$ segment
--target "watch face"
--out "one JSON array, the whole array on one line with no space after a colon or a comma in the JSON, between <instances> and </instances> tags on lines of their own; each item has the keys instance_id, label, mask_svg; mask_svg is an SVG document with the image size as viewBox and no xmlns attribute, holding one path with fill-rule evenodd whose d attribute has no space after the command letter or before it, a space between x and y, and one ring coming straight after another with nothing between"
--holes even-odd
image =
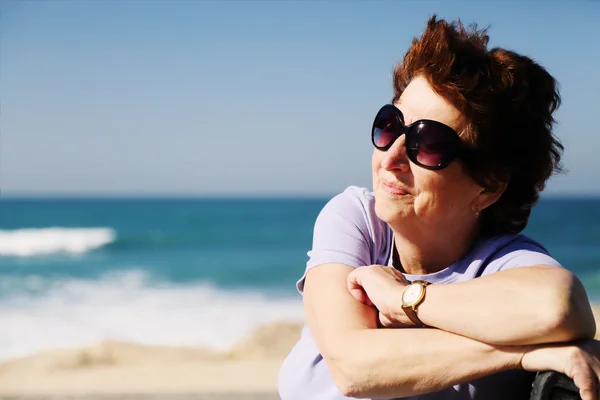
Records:
<instances>
[{"instance_id":1,"label":"watch face","mask_svg":"<svg viewBox=\"0 0 600 400\"><path fill-rule=\"evenodd\" d=\"M411 284L404 291L402 299L404 303L409 304L409 305L414 303L419 300L420 297L423 290L422 286L419 284Z\"/></svg>"}]
</instances>

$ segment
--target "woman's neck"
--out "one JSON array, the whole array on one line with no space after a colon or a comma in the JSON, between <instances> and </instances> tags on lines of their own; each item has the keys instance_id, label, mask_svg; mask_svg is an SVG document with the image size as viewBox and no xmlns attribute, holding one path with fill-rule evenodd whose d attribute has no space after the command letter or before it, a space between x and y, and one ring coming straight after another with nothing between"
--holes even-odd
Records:
<instances>
[{"instance_id":1,"label":"woman's neck","mask_svg":"<svg viewBox=\"0 0 600 400\"><path fill-rule=\"evenodd\" d=\"M413 275L422 275L431 274L443 270L467 255L475 243L479 235L479 229L471 229L462 233L454 232L450 234L444 235L439 232L428 235L415 235L413 230L410 238L395 231L394 230L393 266L402 272Z\"/></svg>"}]
</instances>

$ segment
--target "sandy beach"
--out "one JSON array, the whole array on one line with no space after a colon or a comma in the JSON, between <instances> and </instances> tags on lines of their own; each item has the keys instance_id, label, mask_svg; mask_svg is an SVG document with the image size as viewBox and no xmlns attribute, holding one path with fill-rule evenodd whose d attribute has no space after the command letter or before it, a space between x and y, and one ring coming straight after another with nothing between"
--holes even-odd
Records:
<instances>
[{"instance_id":1,"label":"sandy beach","mask_svg":"<svg viewBox=\"0 0 600 400\"><path fill-rule=\"evenodd\" d=\"M217 352L205 349L139 345L130 343L104 342L86 348L54 350L0 363L0 399L58 400L63 399L92 400L129 400L152 399L187 400L213 399L218 400L240 399L244 400L277 399L277 374L281 363L300 335L301 324L281 323L265 326L227 352ZM596 317L600 316L600 305L595 305L594 310Z\"/></svg>"},{"instance_id":2,"label":"sandy beach","mask_svg":"<svg viewBox=\"0 0 600 400\"><path fill-rule=\"evenodd\" d=\"M0 399L67 399L71 398L96 400L105 399L150 399L167 398L172 400L211 399L219 400L234 399L277 399L277 374L282 361L300 335L301 324L280 323L265 326L227 352L216 352L205 349L155 346L145 346L131 343L103 342L87 348L55 350L0 363Z\"/></svg>"}]
</instances>

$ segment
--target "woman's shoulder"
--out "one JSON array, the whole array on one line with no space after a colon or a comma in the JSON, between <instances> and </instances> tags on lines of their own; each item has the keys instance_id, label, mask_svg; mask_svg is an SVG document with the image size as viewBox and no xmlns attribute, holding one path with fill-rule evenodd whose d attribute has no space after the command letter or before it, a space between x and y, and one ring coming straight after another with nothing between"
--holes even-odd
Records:
<instances>
[{"instance_id":1,"label":"woman's shoulder","mask_svg":"<svg viewBox=\"0 0 600 400\"><path fill-rule=\"evenodd\" d=\"M333 197L329 202L334 204L336 206L344 206L363 208L371 208L374 206L375 198L373 192L367 188L353 185L348 187L340 193Z\"/></svg>"},{"instance_id":2,"label":"woman's shoulder","mask_svg":"<svg viewBox=\"0 0 600 400\"><path fill-rule=\"evenodd\" d=\"M487 263L486 273L509 269L511 268L538 265L551 265L561 267L561 265L540 242L524 234L508 234L487 238L482 247L488 258Z\"/></svg>"},{"instance_id":3,"label":"woman's shoulder","mask_svg":"<svg viewBox=\"0 0 600 400\"><path fill-rule=\"evenodd\" d=\"M413 279L425 279L437 283L448 283L468 280L513 268L540 265L549 265L561 267L560 263L552 257L546 248L534 239L522 234L507 234L491 237L482 237L467 255L450 267L429 276L419 277L412 276Z\"/></svg>"},{"instance_id":4,"label":"woman's shoulder","mask_svg":"<svg viewBox=\"0 0 600 400\"><path fill-rule=\"evenodd\" d=\"M374 221L378 220L375 213L375 199L372 192L367 188L356 186L348 186L345 190L331 198L324 206L320 213L320 218L333 214L342 217L355 223L359 227Z\"/></svg>"},{"instance_id":5,"label":"woman's shoulder","mask_svg":"<svg viewBox=\"0 0 600 400\"><path fill-rule=\"evenodd\" d=\"M518 234L507 234L484 238L484 243L496 252L508 253L507 252L523 250L538 252L545 254L549 254L548 250L539 242L528 236L520 233Z\"/></svg>"},{"instance_id":6,"label":"woman's shoulder","mask_svg":"<svg viewBox=\"0 0 600 400\"><path fill-rule=\"evenodd\" d=\"M388 225L377 216L375 209L375 198L372 191L366 188L357 186L349 186L343 191L329 200L320 212L315 225L315 237L358 237L363 243L371 248L371 263L381 262L380 255L385 253L389 246L391 231Z\"/></svg>"}]
</instances>

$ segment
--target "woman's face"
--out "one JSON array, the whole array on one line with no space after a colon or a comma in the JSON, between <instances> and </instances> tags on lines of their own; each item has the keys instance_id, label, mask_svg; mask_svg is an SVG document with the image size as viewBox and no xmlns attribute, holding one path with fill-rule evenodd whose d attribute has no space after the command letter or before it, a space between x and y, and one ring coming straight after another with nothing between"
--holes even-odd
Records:
<instances>
[{"instance_id":1,"label":"woman's face","mask_svg":"<svg viewBox=\"0 0 600 400\"><path fill-rule=\"evenodd\" d=\"M475 221L475 209L482 200L483 188L476 184L463 170L460 162L455 160L445 169L434 171L425 169L413 163L408 159L405 148L405 135L401 135L387 152L374 149L372 160L373 178L373 188L376 200L376 212L379 217L397 230L404 231L404 228L424 228L431 227L437 229L451 228L457 224L463 225L468 221ZM407 125L421 119L429 119L441 122L460 132L463 126L463 118L458 110L433 91L425 78L416 76L408 85L396 105L402 111Z\"/></svg>"}]
</instances>

